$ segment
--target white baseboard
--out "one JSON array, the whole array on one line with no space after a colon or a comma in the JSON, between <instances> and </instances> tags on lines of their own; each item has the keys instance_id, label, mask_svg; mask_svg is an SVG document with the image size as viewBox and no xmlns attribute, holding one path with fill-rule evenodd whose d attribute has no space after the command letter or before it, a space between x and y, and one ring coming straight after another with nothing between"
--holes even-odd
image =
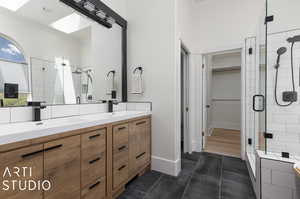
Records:
<instances>
[{"instance_id":1,"label":"white baseboard","mask_svg":"<svg viewBox=\"0 0 300 199\"><path fill-rule=\"evenodd\" d=\"M156 156L152 156L152 161L151 165L153 167L150 169L173 176L178 176L181 170L181 160L179 159L175 161L162 158Z\"/></svg>"},{"instance_id":2,"label":"white baseboard","mask_svg":"<svg viewBox=\"0 0 300 199\"><path fill-rule=\"evenodd\" d=\"M212 124L211 127L214 128L230 129L233 130L239 130L241 129L241 125L238 123L229 123L223 122L225 123L220 122L216 122Z\"/></svg>"},{"instance_id":3,"label":"white baseboard","mask_svg":"<svg viewBox=\"0 0 300 199\"><path fill-rule=\"evenodd\" d=\"M194 140L192 143L192 152L202 152L202 148L201 144L200 144Z\"/></svg>"}]
</instances>

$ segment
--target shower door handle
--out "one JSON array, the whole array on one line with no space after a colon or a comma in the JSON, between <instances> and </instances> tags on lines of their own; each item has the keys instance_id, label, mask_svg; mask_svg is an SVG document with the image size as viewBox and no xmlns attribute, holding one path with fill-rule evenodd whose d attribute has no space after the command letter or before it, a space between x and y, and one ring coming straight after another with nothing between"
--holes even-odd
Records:
<instances>
[{"instance_id":1,"label":"shower door handle","mask_svg":"<svg viewBox=\"0 0 300 199\"><path fill-rule=\"evenodd\" d=\"M265 99L264 95L254 95L253 98L253 111L258 112L263 112L265 109ZM261 108L257 108L256 105L257 98L258 100L261 99L262 103L262 104Z\"/></svg>"}]
</instances>

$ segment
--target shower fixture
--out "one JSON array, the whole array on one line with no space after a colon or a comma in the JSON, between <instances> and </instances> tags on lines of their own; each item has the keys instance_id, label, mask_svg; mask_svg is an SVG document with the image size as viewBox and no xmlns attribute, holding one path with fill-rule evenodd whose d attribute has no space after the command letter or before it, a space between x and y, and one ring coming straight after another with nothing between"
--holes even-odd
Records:
<instances>
[{"instance_id":1,"label":"shower fixture","mask_svg":"<svg viewBox=\"0 0 300 199\"><path fill-rule=\"evenodd\" d=\"M287 40L289 43L293 43L300 42L300 35L296 35L296 36L288 38Z\"/></svg>"},{"instance_id":2,"label":"shower fixture","mask_svg":"<svg viewBox=\"0 0 300 199\"><path fill-rule=\"evenodd\" d=\"M290 55L291 61L291 75L292 87L292 91L284 91L282 94L282 99L284 102L288 102L288 104L283 104L279 103L277 96L278 78L278 73L280 65L280 58L285 52L286 54L287 49L286 47L282 47L277 50L277 61L275 67L276 71L275 80L275 88L274 93L275 97L275 101L277 105L282 107L286 107L291 105L298 100L298 95L295 89L294 70L294 46L296 42L300 42L300 35L296 35L296 36L288 38L287 41L287 42L291 43L291 48L290 46L291 52L291 57Z\"/></svg>"},{"instance_id":3,"label":"shower fixture","mask_svg":"<svg viewBox=\"0 0 300 199\"><path fill-rule=\"evenodd\" d=\"M280 66L280 62L281 54L282 56L285 52L286 54L287 48L286 47L282 47L277 50L277 56L278 54L277 59L277 61L275 67L277 70Z\"/></svg>"},{"instance_id":4,"label":"shower fixture","mask_svg":"<svg viewBox=\"0 0 300 199\"><path fill-rule=\"evenodd\" d=\"M75 71L71 72L74 74L82 74L82 69L78 68L76 68Z\"/></svg>"}]
</instances>

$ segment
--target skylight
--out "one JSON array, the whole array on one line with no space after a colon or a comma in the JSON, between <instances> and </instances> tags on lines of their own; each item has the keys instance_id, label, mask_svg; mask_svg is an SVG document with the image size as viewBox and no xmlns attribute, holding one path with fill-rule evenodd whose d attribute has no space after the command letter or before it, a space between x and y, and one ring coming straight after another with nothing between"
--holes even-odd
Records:
<instances>
[{"instance_id":1,"label":"skylight","mask_svg":"<svg viewBox=\"0 0 300 199\"><path fill-rule=\"evenodd\" d=\"M0 0L0 7L3 7L8 9L12 11L16 11L30 1L31 0Z\"/></svg>"},{"instance_id":2,"label":"skylight","mask_svg":"<svg viewBox=\"0 0 300 199\"><path fill-rule=\"evenodd\" d=\"M91 22L86 19L75 13L71 14L58 20L52 23L50 26L62 32L69 34L85 28L89 26Z\"/></svg>"}]
</instances>

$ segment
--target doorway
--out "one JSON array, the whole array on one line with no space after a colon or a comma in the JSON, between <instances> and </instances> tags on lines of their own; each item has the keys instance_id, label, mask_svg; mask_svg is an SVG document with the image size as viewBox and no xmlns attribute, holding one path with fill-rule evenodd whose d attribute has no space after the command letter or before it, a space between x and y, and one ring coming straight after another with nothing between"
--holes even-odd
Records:
<instances>
[{"instance_id":1,"label":"doorway","mask_svg":"<svg viewBox=\"0 0 300 199\"><path fill-rule=\"evenodd\" d=\"M203 86L203 102L204 100L203 109L203 122L204 126L203 131L203 149L207 152L236 157L241 157L241 115L242 109L241 96L242 86L241 81L242 49L238 49L236 50L232 50L215 53L212 53L204 55Z\"/></svg>"},{"instance_id":2,"label":"doorway","mask_svg":"<svg viewBox=\"0 0 300 199\"><path fill-rule=\"evenodd\" d=\"M181 47L181 63L180 72L181 76L180 77L181 107L181 153L185 153L189 152L189 105L189 52L186 47L182 44Z\"/></svg>"}]
</instances>

